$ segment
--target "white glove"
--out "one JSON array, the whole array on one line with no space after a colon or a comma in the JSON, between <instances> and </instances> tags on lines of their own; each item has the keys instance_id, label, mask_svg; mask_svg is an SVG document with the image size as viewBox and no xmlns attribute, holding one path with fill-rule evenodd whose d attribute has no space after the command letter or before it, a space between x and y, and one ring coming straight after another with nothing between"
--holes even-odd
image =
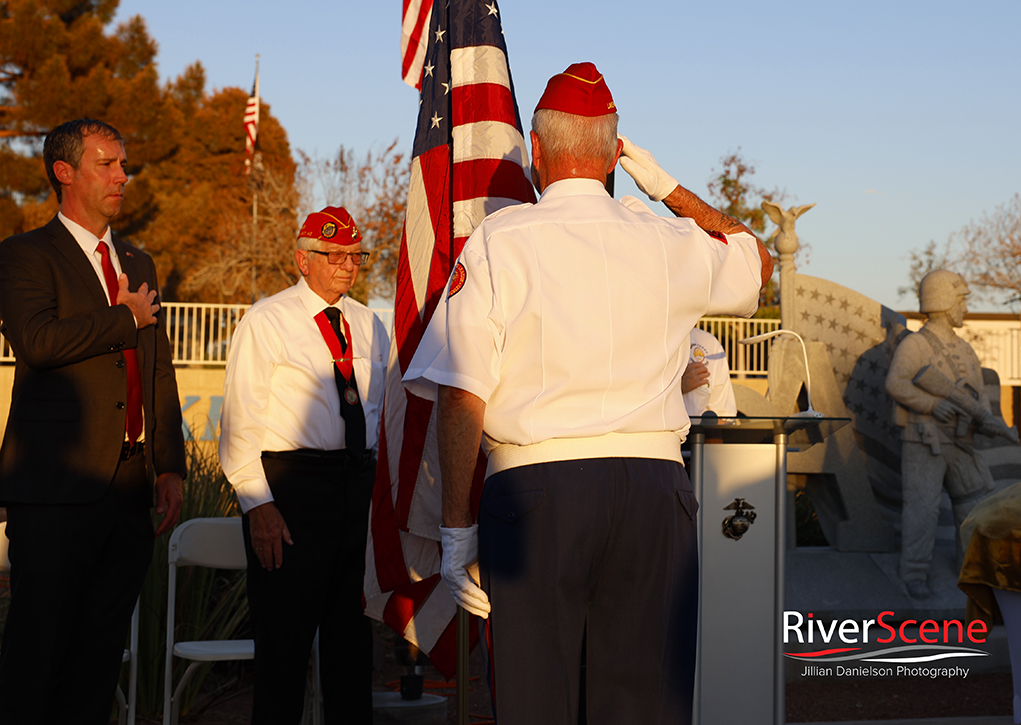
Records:
<instances>
[{"instance_id":1,"label":"white glove","mask_svg":"<svg viewBox=\"0 0 1021 725\"><path fill-rule=\"evenodd\" d=\"M448 587L455 602L469 612L483 618L488 618L491 607L488 597L477 583L480 579L478 564L478 525L464 528L447 528L440 525L442 553L441 577Z\"/></svg>"},{"instance_id":2,"label":"white glove","mask_svg":"<svg viewBox=\"0 0 1021 725\"><path fill-rule=\"evenodd\" d=\"M634 144L625 136L618 134L618 138L623 142L622 154L619 161L621 167L633 178L639 189L645 193L654 201L661 201L669 195L678 186L678 182L661 168L651 153Z\"/></svg>"}]
</instances>

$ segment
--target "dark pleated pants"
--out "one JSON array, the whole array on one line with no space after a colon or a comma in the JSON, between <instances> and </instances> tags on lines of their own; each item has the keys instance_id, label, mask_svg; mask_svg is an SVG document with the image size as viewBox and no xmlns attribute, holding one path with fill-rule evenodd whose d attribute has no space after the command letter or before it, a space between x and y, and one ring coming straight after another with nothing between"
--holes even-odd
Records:
<instances>
[{"instance_id":1,"label":"dark pleated pants","mask_svg":"<svg viewBox=\"0 0 1021 725\"><path fill-rule=\"evenodd\" d=\"M315 458L286 453L263 454L262 462L276 503L292 535L293 546L284 545L282 568L270 572L262 568L252 548L248 515L243 521L248 561L248 591L255 650L253 725L291 725L301 720L307 670L314 636L319 629L320 669L326 724L371 724L372 639L370 622L363 614L362 595L369 507L375 473L374 458L352 463L346 456Z\"/></svg>"},{"instance_id":2,"label":"dark pleated pants","mask_svg":"<svg viewBox=\"0 0 1021 725\"><path fill-rule=\"evenodd\" d=\"M500 725L578 725L583 651L585 660L584 707L588 723L613 725L690 723L696 646L698 565L695 515L697 506L684 470L680 463L647 459L590 459L547 463L506 470L489 478L483 490L479 517L481 577L492 604L488 635L496 717Z\"/></svg>"},{"instance_id":3,"label":"dark pleated pants","mask_svg":"<svg viewBox=\"0 0 1021 725\"><path fill-rule=\"evenodd\" d=\"M151 491L147 481L143 454L122 462L107 492L96 503L55 505L13 504L7 506L11 567L11 602L0 652L0 724L19 725L27 723L105 725L109 722L132 613L152 557L154 541L150 511Z\"/></svg>"}]
</instances>

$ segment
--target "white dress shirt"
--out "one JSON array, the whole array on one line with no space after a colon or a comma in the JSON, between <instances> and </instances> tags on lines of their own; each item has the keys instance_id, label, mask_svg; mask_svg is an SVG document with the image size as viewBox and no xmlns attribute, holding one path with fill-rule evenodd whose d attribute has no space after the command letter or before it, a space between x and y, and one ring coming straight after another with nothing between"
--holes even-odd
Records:
<instances>
[{"instance_id":1,"label":"white dress shirt","mask_svg":"<svg viewBox=\"0 0 1021 725\"><path fill-rule=\"evenodd\" d=\"M345 425L340 413L340 397L336 386L332 356L313 317L329 305L301 279L296 285L253 305L236 328L229 351L225 377L219 452L223 470L236 491L243 512L273 500L261 461L261 452L305 449L336 450L345 448ZM366 419L366 448L377 449L389 340L383 323L366 306L345 296L336 305L350 326L355 376Z\"/></svg>"},{"instance_id":2,"label":"white dress shirt","mask_svg":"<svg viewBox=\"0 0 1021 725\"><path fill-rule=\"evenodd\" d=\"M649 453L647 457L679 457L679 444L690 426L680 391L680 379L688 359L686 337L704 314L752 315L757 308L761 266L755 239L747 234L731 235L726 243L709 236L688 219L659 217L633 196L616 202L595 179L568 179L549 185L537 204L511 207L487 216L466 244L444 296L403 380L419 396L433 397L437 383L469 391L486 402L483 443L487 453L501 445L532 446L553 440L670 432L673 454ZM545 446L554 461L562 458L564 446ZM624 450L637 439L625 437ZM604 440L598 447L611 451Z\"/></svg>"},{"instance_id":3,"label":"white dress shirt","mask_svg":"<svg viewBox=\"0 0 1021 725\"><path fill-rule=\"evenodd\" d=\"M58 212L58 218L75 239L91 263L104 290L109 298L111 292L107 287L105 277L102 268L101 256L97 250L100 241L105 242L110 250L110 259L115 272L118 277L123 272L116 249L112 242L112 232L108 225L102 237L97 237L91 232L62 214ZM116 300L117 290L113 290L113 295Z\"/></svg>"},{"instance_id":4,"label":"white dress shirt","mask_svg":"<svg viewBox=\"0 0 1021 725\"><path fill-rule=\"evenodd\" d=\"M697 327L691 331L689 362L699 362L705 364L709 372L709 383L683 394L684 404L689 417L700 416L707 411L714 412L720 417L732 417L737 415L737 407L725 350L714 335Z\"/></svg>"}]
</instances>

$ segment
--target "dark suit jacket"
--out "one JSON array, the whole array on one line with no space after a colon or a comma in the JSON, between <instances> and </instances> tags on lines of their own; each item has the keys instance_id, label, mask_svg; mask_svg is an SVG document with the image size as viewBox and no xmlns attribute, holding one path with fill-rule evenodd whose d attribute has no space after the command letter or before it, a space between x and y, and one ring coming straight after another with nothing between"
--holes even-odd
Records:
<instances>
[{"instance_id":1,"label":"dark suit jacket","mask_svg":"<svg viewBox=\"0 0 1021 725\"><path fill-rule=\"evenodd\" d=\"M163 310L157 314L157 324L137 330L131 311L124 305L110 306L93 266L65 226L56 217L44 227L6 239L0 245L0 322L17 360L10 413L0 453L0 503L84 503L100 499L115 474L124 438L126 411L126 371L122 349L136 348L143 389L146 455L150 484L158 472L186 472L180 405ZM150 256L114 237L114 246L133 291L144 281L153 289L157 286L156 269Z\"/></svg>"}]
</instances>

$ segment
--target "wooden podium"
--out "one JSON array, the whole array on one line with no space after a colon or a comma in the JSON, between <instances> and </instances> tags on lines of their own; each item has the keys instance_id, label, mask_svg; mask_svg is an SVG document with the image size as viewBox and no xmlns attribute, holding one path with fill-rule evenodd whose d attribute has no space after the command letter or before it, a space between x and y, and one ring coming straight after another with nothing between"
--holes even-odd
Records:
<instances>
[{"instance_id":1,"label":"wooden podium","mask_svg":"<svg viewBox=\"0 0 1021 725\"><path fill-rule=\"evenodd\" d=\"M690 480L699 503L698 530L700 561L700 614L693 716L694 725L740 722L746 725L782 725L785 721L785 689L782 632L784 604L784 567L786 552L786 457L789 446L803 451L850 422L848 418L792 417L764 418L721 418L706 416L693 419L688 439L691 443Z\"/></svg>"}]
</instances>

